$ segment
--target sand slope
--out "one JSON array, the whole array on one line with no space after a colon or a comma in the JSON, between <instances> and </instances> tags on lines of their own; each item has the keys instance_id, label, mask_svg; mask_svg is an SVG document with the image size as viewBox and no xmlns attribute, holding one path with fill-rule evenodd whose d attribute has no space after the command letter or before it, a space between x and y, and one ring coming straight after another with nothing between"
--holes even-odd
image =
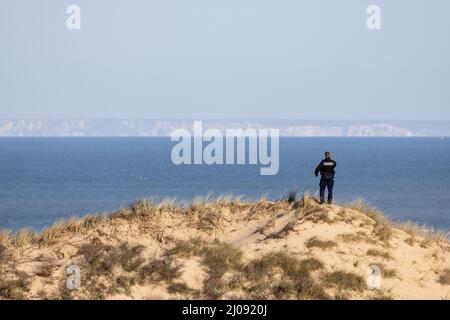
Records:
<instances>
[{"instance_id":1,"label":"sand slope","mask_svg":"<svg viewBox=\"0 0 450 320\"><path fill-rule=\"evenodd\" d=\"M212 201L198 200L188 206L179 206L170 200L156 205L146 201L137 202L129 209L124 209L107 216L91 216L59 223L40 234L24 231L12 236L5 232L0 233L0 299L242 299L446 299L450 297L450 246L444 235L424 231L411 224L399 226L389 222L375 210L360 203L344 206L318 204L314 198L306 196L297 199L273 202L264 199L252 202L226 197ZM68 290L66 268L71 265L79 266L81 273L81 287L77 290ZM377 265L382 272L380 289L369 290L366 283L370 273L369 265Z\"/></svg>"}]
</instances>

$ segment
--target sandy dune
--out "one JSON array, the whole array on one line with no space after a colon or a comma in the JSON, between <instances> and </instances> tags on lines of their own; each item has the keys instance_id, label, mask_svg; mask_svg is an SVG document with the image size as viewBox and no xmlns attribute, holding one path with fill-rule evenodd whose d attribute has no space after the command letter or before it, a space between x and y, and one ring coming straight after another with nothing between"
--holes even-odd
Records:
<instances>
[{"instance_id":1,"label":"sandy dune","mask_svg":"<svg viewBox=\"0 0 450 320\"><path fill-rule=\"evenodd\" d=\"M131 208L120 210L108 216L88 216L59 223L39 234L24 230L12 236L6 231L0 233L0 299L261 299L446 299L450 297L450 245L444 235L423 230L411 224L393 225L375 210L359 203L343 206L318 204L314 198L305 196L300 198L274 202L266 200L248 202L229 197L208 201L198 200L188 206L179 206L170 200L156 205L146 201L136 202ZM79 289L67 289L67 268L70 264L80 267L81 285ZM372 275L369 265L377 265L381 270L381 288L368 289L367 281Z\"/></svg>"}]
</instances>

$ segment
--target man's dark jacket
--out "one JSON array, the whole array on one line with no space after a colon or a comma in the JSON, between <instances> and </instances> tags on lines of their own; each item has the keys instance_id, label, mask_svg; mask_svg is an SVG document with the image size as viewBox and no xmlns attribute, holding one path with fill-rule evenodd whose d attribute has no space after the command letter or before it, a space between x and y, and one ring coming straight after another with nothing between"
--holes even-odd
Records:
<instances>
[{"instance_id":1,"label":"man's dark jacket","mask_svg":"<svg viewBox=\"0 0 450 320\"><path fill-rule=\"evenodd\" d=\"M317 177L320 171L321 176L322 176L328 179L333 178L334 178L336 163L334 160L330 159L325 159L320 162L320 163L315 170L315 174Z\"/></svg>"}]
</instances>

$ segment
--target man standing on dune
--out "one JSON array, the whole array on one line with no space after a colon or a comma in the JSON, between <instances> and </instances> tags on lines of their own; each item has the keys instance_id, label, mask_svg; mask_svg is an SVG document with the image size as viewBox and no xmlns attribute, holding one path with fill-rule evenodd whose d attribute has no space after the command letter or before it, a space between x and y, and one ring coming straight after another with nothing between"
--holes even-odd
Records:
<instances>
[{"instance_id":1,"label":"man standing on dune","mask_svg":"<svg viewBox=\"0 0 450 320\"><path fill-rule=\"evenodd\" d=\"M321 176L320 183L320 202L321 204L325 203L325 188L329 189L328 190L328 204L332 204L333 194L334 178L335 172L336 162L331 159L331 152L327 151L325 153L325 159L323 159L315 169L315 176L317 177L320 171Z\"/></svg>"}]
</instances>

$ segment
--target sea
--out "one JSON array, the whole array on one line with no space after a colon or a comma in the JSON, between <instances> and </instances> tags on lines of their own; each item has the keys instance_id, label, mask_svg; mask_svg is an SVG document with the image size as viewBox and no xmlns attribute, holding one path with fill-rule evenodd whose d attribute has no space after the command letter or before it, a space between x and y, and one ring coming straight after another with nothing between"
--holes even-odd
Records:
<instances>
[{"instance_id":1,"label":"sea","mask_svg":"<svg viewBox=\"0 0 450 320\"><path fill-rule=\"evenodd\" d=\"M260 175L260 165L175 165L171 159L171 151L175 143L168 138L127 138L19 138L0 138L0 229L18 230L22 228L29 228L38 231L62 219L81 216L91 213L97 214L111 212L123 207L128 207L136 200L148 198L158 201L164 198L175 198L181 202L188 202L198 196L216 197L225 194L240 196L244 199L256 199L264 196L272 200L281 199L291 190L317 194L319 181L314 174L314 169L323 157L323 151L330 150L337 162L334 193L336 203L346 203L361 198L384 213L391 219L399 222L410 220L427 227L446 231L450 230L450 139L444 138L280 138L279 170L276 175L266 176Z\"/></svg>"}]
</instances>

